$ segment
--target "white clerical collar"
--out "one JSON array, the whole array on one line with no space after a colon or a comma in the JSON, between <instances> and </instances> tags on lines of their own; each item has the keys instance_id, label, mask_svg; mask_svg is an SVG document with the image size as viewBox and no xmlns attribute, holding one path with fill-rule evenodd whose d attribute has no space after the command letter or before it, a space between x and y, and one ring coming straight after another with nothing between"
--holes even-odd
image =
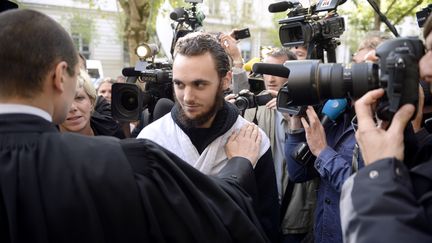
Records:
<instances>
[{"instance_id":1,"label":"white clerical collar","mask_svg":"<svg viewBox=\"0 0 432 243\"><path fill-rule=\"evenodd\" d=\"M18 104L0 104L0 114L29 114L38 116L50 122L52 122L52 118L50 114L42 109L31 106Z\"/></svg>"}]
</instances>

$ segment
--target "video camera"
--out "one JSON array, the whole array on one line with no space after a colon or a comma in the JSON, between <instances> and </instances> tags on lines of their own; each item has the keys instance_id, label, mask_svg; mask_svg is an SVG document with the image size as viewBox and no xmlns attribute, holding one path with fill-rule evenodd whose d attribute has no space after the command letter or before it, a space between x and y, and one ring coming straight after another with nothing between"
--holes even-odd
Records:
<instances>
[{"instance_id":1,"label":"video camera","mask_svg":"<svg viewBox=\"0 0 432 243\"><path fill-rule=\"evenodd\" d=\"M327 99L332 99L348 97L358 98L365 94L367 91L381 87L386 90L386 95L381 101L378 107L377 112L378 117L383 120L391 120L395 112L403 105L408 103L417 105L418 97L418 82L419 78L418 65L419 60L424 54L424 47L422 42L419 38L407 37L405 38L397 38L386 41L379 45L376 50L376 54L379 58L379 64L367 63L352 64L346 65L335 63L324 64L317 60L289 61L283 64L290 70L289 80L278 93L277 102L278 109L283 112L288 112L292 106L316 104Z\"/></svg>"},{"instance_id":2,"label":"video camera","mask_svg":"<svg viewBox=\"0 0 432 243\"><path fill-rule=\"evenodd\" d=\"M334 50L339 43L336 39L341 36L345 30L345 23L343 17L341 17L336 13L337 6L346 1L339 0L320 0L318 4L312 5L308 8L304 8L298 1L284 1L275 3L269 5L269 12L273 13L285 11L289 9L294 9L287 13L288 17L279 21L280 27L279 32L279 36L281 44L286 47L303 46L309 46L308 59L312 58L323 59L322 49L335 51ZM312 57L312 49L317 49L317 57ZM325 15L320 15L320 13L325 11L329 12ZM330 62L334 62L336 60L330 60Z\"/></svg>"},{"instance_id":3,"label":"video camera","mask_svg":"<svg viewBox=\"0 0 432 243\"><path fill-rule=\"evenodd\" d=\"M152 114L157 101L161 98L167 98L173 101L172 70L172 65L167 63L160 63L154 61L155 56L158 52L158 47L153 44L149 44L141 43L136 49L136 53L138 56L140 61L137 63L135 68L124 68L122 74L127 77L127 83L115 83L112 87L112 115L114 119L121 121L133 121L138 120L142 111L147 108L150 114ZM139 86L135 84L137 80L142 83L146 84L143 92ZM149 58L151 58L150 62L145 61Z\"/></svg>"},{"instance_id":4,"label":"video camera","mask_svg":"<svg viewBox=\"0 0 432 243\"><path fill-rule=\"evenodd\" d=\"M178 23L174 27L174 22L172 27L174 31L170 54L173 55L174 50L177 40L182 37L191 32L195 32L202 27L203 20L205 19L205 15L201 12L196 10L196 5L203 2L203 0L185 0L185 2L192 4L192 7L187 9L183 7L177 8L170 13L170 18Z\"/></svg>"}]
</instances>

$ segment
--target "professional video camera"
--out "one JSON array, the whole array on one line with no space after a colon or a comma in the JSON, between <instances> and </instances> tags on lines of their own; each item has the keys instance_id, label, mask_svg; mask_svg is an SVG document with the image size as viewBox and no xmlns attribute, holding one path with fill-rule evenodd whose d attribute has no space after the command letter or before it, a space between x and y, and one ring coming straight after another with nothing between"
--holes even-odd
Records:
<instances>
[{"instance_id":1,"label":"professional video camera","mask_svg":"<svg viewBox=\"0 0 432 243\"><path fill-rule=\"evenodd\" d=\"M340 37L345 30L345 25L343 17L341 17L336 13L337 6L345 2L345 0L320 0L317 4L309 6L311 8L305 8L297 1L284 1L270 4L268 9L271 13L282 12L289 9L293 9L288 13L288 17L279 21L280 27L279 32L279 36L281 44L286 47L301 46L308 46L308 55L307 60L312 58L324 60L324 49L328 54L328 58L329 62L336 62L335 49L340 42L336 38ZM327 11L325 15L320 13Z\"/></svg>"},{"instance_id":2,"label":"professional video camera","mask_svg":"<svg viewBox=\"0 0 432 243\"><path fill-rule=\"evenodd\" d=\"M115 83L112 87L112 115L114 119L121 121L131 121L138 120L141 112L145 109L148 109L149 114L152 114L157 101L161 98L167 98L173 100L172 73L172 68L171 64L154 62L155 56L158 52L158 47L154 44L149 44L141 43L136 49L136 53L139 58L139 62L137 63L135 68L124 68L122 72L127 78L127 83ZM143 92L135 83L137 81L146 84ZM152 59L147 62L150 57Z\"/></svg>"},{"instance_id":3,"label":"professional video camera","mask_svg":"<svg viewBox=\"0 0 432 243\"><path fill-rule=\"evenodd\" d=\"M193 4L191 8L186 9L182 7L174 9L170 14L171 19L177 22L177 25L174 26L174 22L172 27L174 31L174 33L171 48L171 55L173 55L175 45L178 39L184 36L189 33L197 31L198 29L202 27L202 23L206 16L200 11L197 12L196 5L203 2L203 0L185 0L185 2Z\"/></svg>"},{"instance_id":4,"label":"professional video camera","mask_svg":"<svg viewBox=\"0 0 432 243\"><path fill-rule=\"evenodd\" d=\"M236 95L234 103L240 111L243 111L249 108L253 108L259 106L267 104L272 98L271 94L264 94L256 95L250 91L246 89L242 90Z\"/></svg>"},{"instance_id":5,"label":"professional video camera","mask_svg":"<svg viewBox=\"0 0 432 243\"><path fill-rule=\"evenodd\" d=\"M290 107L299 105L316 104L327 99L343 98L346 97L359 98L368 91L380 87L386 89L386 96L381 101L376 112L381 120L390 120L396 111L403 105L408 103L416 105L418 100L418 82L419 78L418 67L418 62L424 54L424 47L422 41L417 38L405 37L407 38L397 38L383 42L376 50L376 54L379 58L379 64L367 63L352 64L346 65L335 63L324 64L317 60L291 61L285 63L284 66L290 70L289 80L278 93L277 102L278 109L284 112L288 112Z\"/></svg>"}]
</instances>

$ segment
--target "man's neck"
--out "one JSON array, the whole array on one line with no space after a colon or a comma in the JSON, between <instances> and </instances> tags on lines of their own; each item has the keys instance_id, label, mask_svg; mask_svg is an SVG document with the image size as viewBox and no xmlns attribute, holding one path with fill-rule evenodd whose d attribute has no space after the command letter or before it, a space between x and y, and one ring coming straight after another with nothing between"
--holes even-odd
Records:
<instances>
[{"instance_id":1,"label":"man's neck","mask_svg":"<svg viewBox=\"0 0 432 243\"><path fill-rule=\"evenodd\" d=\"M51 111L52 104L49 104L48 100L37 98L28 98L16 97L12 97L10 98L0 98L0 104L1 104L22 105L34 107L42 110L46 112L52 116L52 112Z\"/></svg>"},{"instance_id":2,"label":"man's neck","mask_svg":"<svg viewBox=\"0 0 432 243\"><path fill-rule=\"evenodd\" d=\"M195 127L198 128L210 128L212 125L217 113L215 114L208 120L203 124L199 126Z\"/></svg>"},{"instance_id":3,"label":"man's neck","mask_svg":"<svg viewBox=\"0 0 432 243\"><path fill-rule=\"evenodd\" d=\"M53 102L49 103L50 99L34 98L25 98L19 97L1 98L0 96L0 104L5 105L19 105L32 107L41 110L42 113L46 113L46 115L43 115L44 118L49 120L52 121L53 114L52 109L53 111Z\"/></svg>"}]
</instances>

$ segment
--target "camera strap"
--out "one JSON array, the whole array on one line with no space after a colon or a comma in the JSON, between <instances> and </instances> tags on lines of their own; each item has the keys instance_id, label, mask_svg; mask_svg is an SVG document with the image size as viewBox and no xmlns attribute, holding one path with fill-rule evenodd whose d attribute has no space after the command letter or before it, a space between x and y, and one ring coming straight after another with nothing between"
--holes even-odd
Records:
<instances>
[{"instance_id":1,"label":"camera strap","mask_svg":"<svg viewBox=\"0 0 432 243\"><path fill-rule=\"evenodd\" d=\"M351 175L357 172L359 168L359 147L357 143L356 142L354 146L353 153L352 162Z\"/></svg>"},{"instance_id":2,"label":"camera strap","mask_svg":"<svg viewBox=\"0 0 432 243\"><path fill-rule=\"evenodd\" d=\"M291 200L293 191L294 189L295 182L294 182L289 179L281 202L280 213L280 223L282 223L284 219L285 215Z\"/></svg>"}]
</instances>

